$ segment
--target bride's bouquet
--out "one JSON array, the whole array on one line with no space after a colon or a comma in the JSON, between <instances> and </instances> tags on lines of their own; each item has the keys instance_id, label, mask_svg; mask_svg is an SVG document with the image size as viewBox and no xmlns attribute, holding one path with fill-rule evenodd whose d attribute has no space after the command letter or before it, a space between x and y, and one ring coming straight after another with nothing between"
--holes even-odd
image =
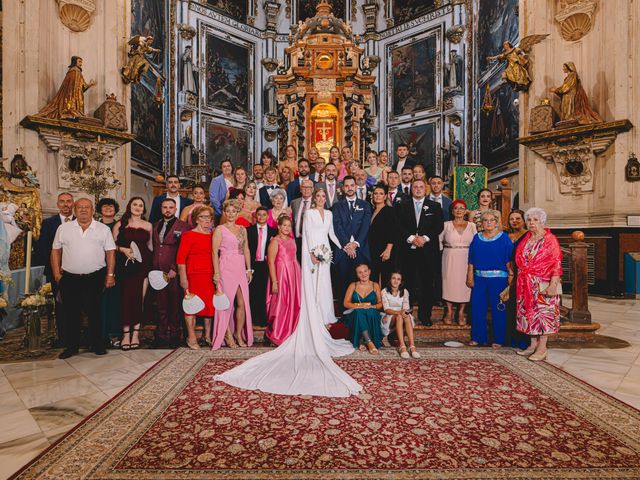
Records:
<instances>
[{"instance_id":1,"label":"bride's bouquet","mask_svg":"<svg viewBox=\"0 0 640 480\"><path fill-rule=\"evenodd\" d=\"M328 245L322 244L313 248L310 253L314 255L321 264L330 264L332 260L332 252ZM316 265L314 265L312 269L312 273L315 273L316 269Z\"/></svg>"}]
</instances>

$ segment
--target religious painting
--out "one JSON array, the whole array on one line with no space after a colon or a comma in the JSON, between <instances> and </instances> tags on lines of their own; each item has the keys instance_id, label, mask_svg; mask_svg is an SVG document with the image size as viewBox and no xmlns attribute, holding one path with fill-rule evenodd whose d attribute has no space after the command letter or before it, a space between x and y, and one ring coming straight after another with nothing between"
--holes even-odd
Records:
<instances>
[{"instance_id":1,"label":"religious painting","mask_svg":"<svg viewBox=\"0 0 640 480\"><path fill-rule=\"evenodd\" d=\"M298 14L297 16L298 20L304 21L308 18L314 17L316 14L316 7L320 0L298 0L297 9ZM334 16L341 19L346 20L346 0L328 0L332 7Z\"/></svg>"},{"instance_id":2,"label":"religious painting","mask_svg":"<svg viewBox=\"0 0 640 480\"><path fill-rule=\"evenodd\" d=\"M206 106L215 109L220 109L249 117L250 111L250 93L249 88L252 83L250 67L253 55L253 45L238 39L238 44L218 37L207 31L206 36Z\"/></svg>"},{"instance_id":3,"label":"religious painting","mask_svg":"<svg viewBox=\"0 0 640 480\"><path fill-rule=\"evenodd\" d=\"M144 82L131 84L131 116L132 132L137 136L132 144L131 155L133 159L149 166L158 171L163 171L163 108L154 101L154 90Z\"/></svg>"},{"instance_id":4,"label":"religious painting","mask_svg":"<svg viewBox=\"0 0 640 480\"><path fill-rule=\"evenodd\" d=\"M131 35L153 36L154 40L151 47L158 48L161 52L150 57L153 66L160 70L163 70L163 65L164 55L167 50L166 39L166 19L165 2L154 0L132 0L131 5Z\"/></svg>"},{"instance_id":5,"label":"religious painting","mask_svg":"<svg viewBox=\"0 0 640 480\"><path fill-rule=\"evenodd\" d=\"M437 139L438 131L438 121L430 121L426 123L403 125L388 128L389 132L390 146L389 150L395 162L395 152L399 144L406 144L409 149L409 157L413 159L416 163L423 164L427 175L441 174L436 153L438 145Z\"/></svg>"},{"instance_id":6,"label":"religious painting","mask_svg":"<svg viewBox=\"0 0 640 480\"><path fill-rule=\"evenodd\" d=\"M393 0L393 7L392 11L395 25L399 25L406 22L419 17L436 8L442 3L441 0Z\"/></svg>"},{"instance_id":7,"label":"religious painting","mask_svg":"<svg viewBox=\"0 0 640 480\"><path fill-rule=\"evenodd\" d=\"M519 109L517 104L518 94L502 80L499 72L492 79L489 83L490 87L490 95L487 99L486 84L479 89L481 93L483 101L493 106L489 112L482 111L480 115L480 163L484 165L491 170L515 160L517 160L519 152L518 138L519 134Z\"/></svg>"},{"instance_id":8,"label":"religious painting","mask_svg":"<svg viewBox=\"0 0 640 480\"><path fill-rule=\"evenodd\" d=\"M404 116L423 111L434 110L437 104L436 99L436 93L438 81L436 53L438 48L439 38L439 31L428 33L426 37L407 44L396 43L387 47L387 57L392 59L389 63L391 83L391 94L389 95L391 119L397 120Z\"/></svg>"},{"instance_id":9,"label":"religious painting","mask_svg":"<svg viewBox=\"0 0 640 480\"><path fill-rule=\"evenodd\" d=\"M487 62L486 56L492 56L502 53L502 42L507 40L513 43L517 41L519 35L518 12L518 0L480 0L479 4L477 26L477 46L478 57L477 61L479 77L483 77L493 65L499 65L499 62Z\"/></svg>"},{"instance_id":10,"label":"religious painting","mask_svg":"<svg viewBox=\"0 0 640 480\"><path fill-rule=\"evenodd\" d=\"M251 149L252 141L253 143L252 127L221 124L211 119L205 119L204 124L204 135L206 162L213 172L220 171L221 162L226 159L230 160L234 167L243 166L251 174L250 166L253 162L253 155Z\"/></svg>"},{"instance_id":11,"label":"religious painting","mask_svg":"<svg viewBox=\"0 0 640 480\"><path fill-rule=\"evenodd\" d=\"M215 10L238 21L245 23L247 22L247 14L248 10L247 6L248 0L207 0L206 3Z\"/></svg>"}]
</instances>

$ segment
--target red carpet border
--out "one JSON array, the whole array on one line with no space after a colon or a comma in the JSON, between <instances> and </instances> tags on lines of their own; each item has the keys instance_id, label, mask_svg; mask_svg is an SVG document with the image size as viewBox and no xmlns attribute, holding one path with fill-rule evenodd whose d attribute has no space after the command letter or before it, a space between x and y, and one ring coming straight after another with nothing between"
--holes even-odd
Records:
<instances>
[{"instance_id":1,"label":"red carpet border","mask_svg":"<svg viewBox=\"0 0 640 480\"><path fill-rule=\"evenodd\" d=\"M264 350L250 349L239 351L197 352L177 350L18 474L19 479L61 479L68 478L107 479L347 479L640 479L640 412L545 363L533 363L507 350L496 352L480 349L424 349L420 360L403 361L390 349L377 358L362 352L337 362L364 386L365 394L345 399L279 396L240 390L214 381L211 377Z\"/></svg>"}]
</instances>

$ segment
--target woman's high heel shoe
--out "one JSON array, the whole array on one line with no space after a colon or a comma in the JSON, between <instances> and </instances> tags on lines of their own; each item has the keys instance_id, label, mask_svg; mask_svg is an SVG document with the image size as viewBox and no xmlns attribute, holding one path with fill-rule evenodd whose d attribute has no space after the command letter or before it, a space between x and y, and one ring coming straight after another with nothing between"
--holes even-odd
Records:
<instances>
[{"instance_id":1,"label":"woman's high heel shoe","mask_svg":"<svg viewBox=\"0 0 640 480\"><path fill-rule=\"evenodd\" d=\"M516 354L522 356L528 356L532 355L535 351L535 347L533 348L532 349L531 347L524 350L522 350L516 351Z\"/></svg>"},{"instance_id":2,"label":"woman's high heel shoe","mask_svg":"<svg viewBox=\"0 0 640 480\"><path fill-rule=\"evenodd\" d=\"M123 336L120 342L120 347L122 351L128 351L131 349L130 340L130 331L123 331ZM126 342L125 344L125 340L126 338Z\"/></svg>"},{"instance_id":3,"label":"woman's high heel shoe","mask_svg":"<svg viewBox=\"0 0 640 480\"><path fill-rule=\"evenodd\" d=\"M416 347L413 345L412 344L409 348L409 349L411 353L411 357L412 357L415 359L421 358L421 356L417 351Z\"/></svg>"},{"instance_id":4,"label":"woman's high heel shoe","mask_svg":"<svg viewBox=\"0 0 640 480\"><path fill-rule=\"evenodd\" d=\"M245 347L247 347L247 344L241 339L243 338L234 335L234 338L238 346L242 348Z\"/></svg>"},{"instance_id":5,"label":"woman's high heel shoe","mask_svg":"<svg viewBox=\"0 0 640 480\"><path fill-rule=\"evenodd\" d=\"M196 340L194 343L190 343L188 339L187 339L186 343L189 349L194 350L198 350L201 348Z\"/></svg>"},{"instance_id":6,"label":"woman's high heel shoe","mask_svg":"<svg viewBox=\"0 0 640 480\"><path fill-rule=\"evenodd\" d=\"M229 334L225 335L225 342L228 347L233 349L238 348L238 346L235 342L233 336Z\"/></svg>"},{"instance_id":7,"label":"woman's high heel shoe","mask_svg":"<svg viewBox=\"0 0 640 480\"><path fill-rule=\"evenodd\" d=\"M405 345L404 347L404 345L399 348L399 353L401 358L405 359L409 359L410 357L410 356Z\"/></svg>"},{"instance_id":8,"label":"woman's high heel shoe","mask_svg":"<svg viewBox=\"0 0 640 480\"><path fill-rule=\"evenodd\" d=\"M548 355L548 350L545 351L545 352L541 354L539 353L535 353L532 355L528 357L528 359L535 362L542 361L546 360L546 359Z\"/></svg>"}]
</instances>

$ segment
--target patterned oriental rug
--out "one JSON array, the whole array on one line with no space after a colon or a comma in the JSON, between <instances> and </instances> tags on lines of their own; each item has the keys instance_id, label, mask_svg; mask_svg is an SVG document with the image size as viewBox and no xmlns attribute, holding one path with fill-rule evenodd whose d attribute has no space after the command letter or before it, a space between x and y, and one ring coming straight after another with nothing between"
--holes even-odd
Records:
<instances>
[{"instance_id":1,"label":"patterned oriental rug","mask_svg":"<svg viewBox=\"0 0 640 480\"><path fill-rule=\"evenodd\" d=\"M345 399L280 396L244 391L213 381L212 376L265 349L209 351L176 350L16 475L20 479L273 479L567 479L640 479L640 412L612 398L548 364L531 362L507 350L496 352L484 349L421 349L421 360L401 360L389 348L377 358L361 352L338 363L364 386L365 394Z\"/></svg>"}]
</instances>

